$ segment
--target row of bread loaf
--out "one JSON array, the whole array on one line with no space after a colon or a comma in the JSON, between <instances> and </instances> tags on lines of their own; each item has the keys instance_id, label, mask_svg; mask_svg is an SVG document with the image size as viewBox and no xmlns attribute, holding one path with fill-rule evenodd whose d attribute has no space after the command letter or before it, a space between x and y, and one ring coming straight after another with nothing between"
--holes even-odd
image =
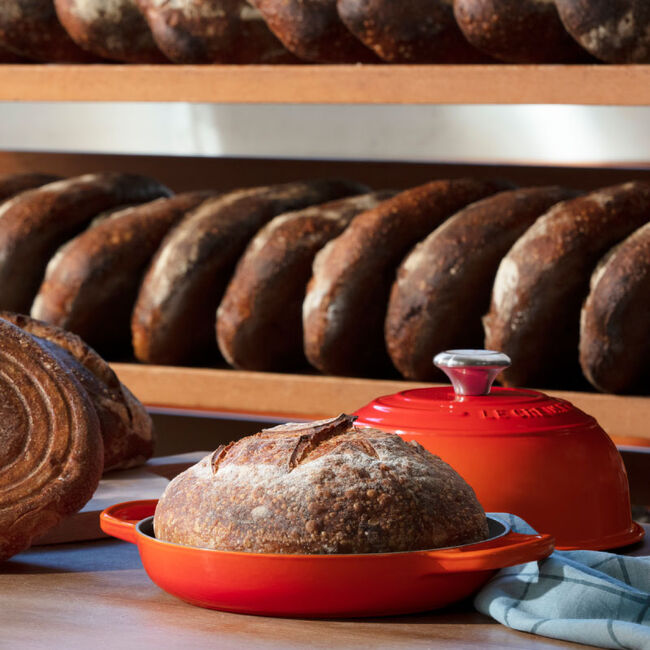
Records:
<instances>
[{"instance_id":1,"label":"row of bread loaf","mask_svg":"<svg viewBox=\"0 0 650 650\"><path fill-rule=\"evenodd\" d=\"M477 63L495 61L531 63L570 63L603 61L613 63L650 63L650 4L645 0L416 0L249 0L176 0L170 3L159 0L4 0L0 5L0 61L92 62L109 60L136 63L290 63L305 62Z\"/></svg>"},{"instance_id":2,"label":"row of bread loaf","mask_svg":"<svg viewBox=\"0 0 650 650\"><path fill-rule=\"evenodd\" d=\"M509 353L515 363L504 374L508 385L576 386L580 363L585 377L602 391L647 391L650 314L650 183L632 182L586 194L559 187L514 188L509 183L464 178L436 181L402 192L374 191L358 183L341 180L317 180L241 189L222 194L210 191L174 195L154 180L129 174L101 173L59 181L36 174L0 177L0 296L0 309L26 313L74 332L113 360L134 355L145 363L215 365L220 352L231 366L248 370L289 371L311 366L332 375L390 376L396 367L406 379L435 380L432 358L441 349L484 346Z\"/></svg>"}]
</instances>

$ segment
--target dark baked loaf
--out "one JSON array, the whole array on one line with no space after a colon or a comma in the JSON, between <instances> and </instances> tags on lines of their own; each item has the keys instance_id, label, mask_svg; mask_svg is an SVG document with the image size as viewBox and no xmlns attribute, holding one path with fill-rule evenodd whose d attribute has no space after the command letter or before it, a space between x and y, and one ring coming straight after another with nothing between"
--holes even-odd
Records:
<instances>
[{"instance_id":1,"label":"dark baked loaf","mask_svg":"<svg viewBox=\"0 0 650 650\"><path fill-rule=\"evenodd\" d=\"M58 18L70 36L82 49L106 59L134 63L164 63L168 61L156 45L147 23L139 10L135 0L54 0Z\"/></svg>"},{"instance_id":2,"label":"dark baked loaf","mask_svg":"<svg viewBox=\"0 0 650 650\"><path fill-rule=\"evenodd\" d=\"M504 351L513 359L513 365L502 373L504 384L538 386L563 384L568 387L575 387L582 376L578 362L580 306L588 293L590 276L598 261L608 250L650 219L650 183L632 182L601 190L557 205L544 215L519 239L500 264L495 280L490 311L484 320L486 348Z\"/></svg>"},{"instance_id":3,"label":"dark baked loaf","mask_svg":"<svg viewBox=\"0 0 650 650\"><path fill-rule=\"evenodd\" d=\"M169 484L156 509L154 527L157 539L189 546L230 551L299 554L378 553L445 547L482 541L488 533L486 517L471 487L448 465L415 442L407 443L398 436L373 429L355 429L349 415L334 419L308 423L281 425L222 447L176 478Z\"/></svg>"},{"instance_id":4,"label":"dark baked loaf","mask_svg":"<svg viewBox=\"0 0 650 650\"><path fill-rule=\"evenodd\" d=\"M37 339L42 347L71 371L87 394L98 417L104 449L103 470L107 471L141 465L154 454L154 433L152 421L142 405L120 381L105 361L77 336L62 329L31 318L27 316L8 312L0 312L0 318L10 322Z\"/></svg>"},{"instance_id":5,"label":"dark baked loaf","mask_svg":"<svg viewBox=\"0 0 650 650\"><path fill-rule=\"evenodd\" d=\"M592 275L590 293L582 308L580 339L580 363L585 376L598 389L609 392L636 392L648 395L650 388L650 224L646 224L631 235L606 255Z\"/></svg>"},{"instance_id":6,"label":"dark baked loaf","mask_svg":"<svg viewBox=\"0 0 650 650\"><path fill-rule=\"evenodd\" d=\"M10 49L1 42L0 43L0 63L22 63L29 62L29 60L21 56ZM2 10L0 8L0 13Z\"/></svg>"},{"instance_id":7,"label":"dark baked loaf","mask_svg":"<svg viewBox=\"0 0 650 650\"><path fill-rule=\"evenodd\" d=\"M90 174L53 183L20 194L0 205L0 308L21 313L28 312L42 280L47 263L62 243L77 234L98 214L116 206L147 201L170 194L168 189L152 179L136 175L107 172L99 174Z\"/></svg>"},{"instance_id":8,"label":"dark baked loaf","mask_svg":"<svg viewBox=\"0 0 650 650\"><path fill-rule=\"evenodd\" d=\"M253 370L288 370L306 365L303 349L302 306L314 256L327 242L340 234L356 214L375 207L381 201L391 197L395 192L379 192L334 201L276 217L253 238L239 263L217 312L217 338L220 349L227 362L236 367Z\"/></svg>"},{"instance_id":9,"label":"dark baked loaf","mask_svg":"<svg viewBox=\"0 0 650 650\"><path fill-rule=\"evenodd\" d=\"M433 357L443 349L480 348L484 345L481 318L488 310L493 282L500 261L514 243L534 221L556 203L575 196L576 192L559 187L542 187L516 190L500 193L470 205L449 219L435 230L410 253L401 264L392 288L385 326L386 345L394 365L406 378L424 380L440 379L440 372L433 366Z\"/></svg>"},{"instance_id":10,"label":"dark baked loaf","mask_svg":"<svg viewBox=\"0 0 650 650\"><path fill-rule=\"evenodd\" d=\"M258 11L244 0L181 0L174 3L162 3L158 0L136 0L148 23L158 47L173 62L185 64L214 63L292 63L299 60L289 52L269 29Z\"/></svg>"},{"instance_id":11,"label":"dark baked loaf","mask_svg":"<svg viewBox=\"0 0 650 650\"><path fill-rule=\"evenodd\" d=\"M454 0L454 11L457 22L468 41L476 48L495 58L506 62L519 63L568 63L592 60L585 50L578 45L565 29L560 19L554 2L546 0Z\"/></svg>"},{"instance_id":12,"label":"dark baked loaf","mask_svg":"<svg viewBox=\"0 0 650 650\"><path fill-rule=\"evenodd\" d=\"M118 211L82 233L65 245L49 262L44 280L31 308L31 316L74 332L103 354L114 358L129 350L131 337L130 320L140 284L147 267L165 235L188 212L216 193L212 192L195 192L164 198L138 206Z\"/></svg>"},{"instance_id":13,"label":"dark baked loaf","mask_svg":"<svg viewBox=\"0 0 650 650\"><path fill-rule=\"evenodd\" d=\"M213 361L217 353L215 329L217 308L237 262L250 240L260 228L278 214L365 191L365 187L349 181L318 180L238 190L207 201L189 215L167 235L145 275L133 313L132 324L133 347L137 358L148 363L176 364L196 360Z\"/></svg>"},{"instance_id":14,"label":"dark baked loaf","mask_svg":"<svg viewBox=\"0 0 650 650\"><path fill-rule=\"evenodd\" d=\"M646 0L555 0L562 21L568 31L582 47L599 59L611 63L650 63L650 3Z\"/></svg>"},{"instance_id":15,"label":"dark baked loaf","mask_svg":"<svg viewBox=\"0 0 650 650\"><path fill-rule=\"evenodd\" d=\"M62 518L77 511L91 498L99 483L103 462L103 449L97 416L88 396L67 366L56 358L36 339L5 320L0 319L0 451L0 562L28 547L33 539L59 523Z\"/></svg>"},{"instance_id":16,"label":"dark baked loaf","mask_svg":"<svg viewBox=\"0 0 650 650\"><path fill-rule=\"evenodd\" d=\"M476 63L489 61L488 57L471 46L463 36L454 18L452 3L448 0L337 0L338 13L346 27L383 60L396 63L425 63L430 62L463 63Z\"/></svg>"},{"instance_id":17,"label":"dark baked loaf","mask_svg":"<svg viewBox=\"0 0 650 650\"><path fill-rule=\"evenodd\" d=\"M57 181L61 178L53 175L38 173L21 173L15 174L0 175L0 203L24 191L42 186L43 185Z\"/></svg>"},{"instance_id":18,"label":"dark baked loaf","mask_svg":"<svg viewBox=\"0 0 650 650\"><path fill-rule=\"evenodd\" d=\"M0 5L0 42L14 52L34 61L53 62L68 62L73 63L95 61L95 57L77 46L71 39L59 22L55 10L53 0L1 0Z\"/></svg>"},{"instance_id":19,"label":"dark baked loaf","mask_svg":"<svg viewBox=\"0 0 650 650\"><path fill-rule=\"evenodd\" d=\"M364 62L378 61L377 57L350 33L340 19L337 10L336 0L249 0L261 12L268 25L289 51L293 52L296 56L305 61L327 63Z\"/></svg>"},{"instance_id":20,"label":"dark baked loaf","mask_svg":"<svg viewBox=\"0 0 650 650\"><path fill-rule=\"evenodd\" d=\"M413 246L447 218L466 205L505 188L502 183L469 179L455 179L432 182L406 191L357 216L341 235L327 244L316 256L303 307L303 320L305 353L310 363L327 374L360 376L385 371L391 366L385 347L383 327L390 290L398 265Z\"/></svg>"}]
</instances>

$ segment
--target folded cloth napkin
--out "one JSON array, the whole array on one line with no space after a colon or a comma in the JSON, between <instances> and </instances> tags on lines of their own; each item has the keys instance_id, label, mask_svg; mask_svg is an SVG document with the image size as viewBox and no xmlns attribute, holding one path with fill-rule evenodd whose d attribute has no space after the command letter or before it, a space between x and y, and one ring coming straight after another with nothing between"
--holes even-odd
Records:
<instances>
[{"instance_id":1,"label":"folded cloth napkin","mask_svg":"<svg viewBox=\"0 0 650 650\"><path fill-rule=\"evenodd\" d=\"M481 612L514 629L545 636L599 647L635 650L650 650L650 557L631 557L602 552L577 550L573 551L556 551L546 560L524 564L501 570L475 597L474 606ZM495 514L494 516L508 523L515 532L530 534L536 532L523 520L511 514Z\"/></svg>"}]
</instances>

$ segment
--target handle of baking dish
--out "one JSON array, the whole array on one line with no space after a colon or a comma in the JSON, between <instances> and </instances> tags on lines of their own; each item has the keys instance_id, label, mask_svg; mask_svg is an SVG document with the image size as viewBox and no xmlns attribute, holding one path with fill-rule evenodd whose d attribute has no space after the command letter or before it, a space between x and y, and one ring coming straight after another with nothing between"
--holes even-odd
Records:
<instances>
[{"instance_id":1,"label":"handle of baking dish","mask_svg":"<svg viewBox=\"0 0 650 650\"><path fill-rule=\"evenodd\" d=\"M105 509L100 515L100 526L103 532L109 535L131 543L136 543L136 524L143 519L147 518L154 515L158 500L141 500L120 503Z\"/></svg>"},{"instance_id":2,"label":"handle of baking dish","mask_svg":"<svg viewBox=\"0 0 650 650\"><path fill-rule=\"evenodd\" d=\"M500 569L546 558L553 552L555 539L549 534L523 534L511 532L502 537L486 542L461 548L428 552L429 559L434 563L435 571L462 572Z\"/></svg>"}]
</instances>

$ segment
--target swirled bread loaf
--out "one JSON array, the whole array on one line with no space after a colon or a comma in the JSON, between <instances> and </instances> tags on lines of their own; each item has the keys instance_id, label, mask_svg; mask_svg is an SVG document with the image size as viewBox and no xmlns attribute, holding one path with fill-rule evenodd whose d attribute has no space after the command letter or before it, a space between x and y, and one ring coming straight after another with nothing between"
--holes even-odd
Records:
<instances>
[{"instance_id":1,"label":"swirled bread loaf","mask_svg":"<svg viewBox=\"0 0 650 650\"><path fill-rule=\"evenodd\" d=\"M315 554L393 552L451 546L480 541L487 537L487 519L470 486L448 465L415 442L408 443L398 436L373 429L354 428L352 417L343 415L331 420L278 426L221 447L172 481L159 501L154 520L155 535L159 539L188 546L234 551Z\"/></svg>"}]
</instances>

